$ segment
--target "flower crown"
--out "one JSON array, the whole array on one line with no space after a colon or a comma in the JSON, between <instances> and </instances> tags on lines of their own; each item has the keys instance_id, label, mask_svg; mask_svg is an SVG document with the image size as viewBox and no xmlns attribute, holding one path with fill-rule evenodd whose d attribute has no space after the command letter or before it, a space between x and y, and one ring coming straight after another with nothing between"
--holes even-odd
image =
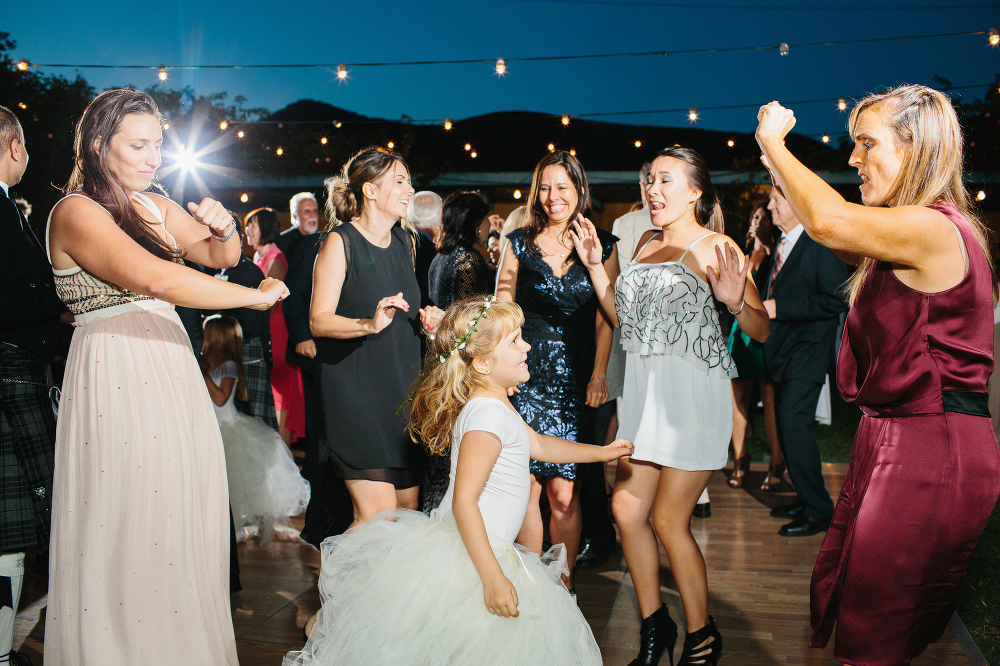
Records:
<instances>
[{"instance_id":1,"label":"flower crown","mask_svg":"<svg viewBox=\"0 0 1000 666\"><path fill-rule=\"evenodd\" d=\"M446 362L449 357L453 355L459 350L465 348L467 343L473 332L476 332L478 323L484 318L488 317L488 312L495 300L495 296L490 296L483 301L480 313L475 319L470 321L465 333L457 338L453 346L448 350L438 356L439 363L442 364Z\"/></svg>"}]
</instances>

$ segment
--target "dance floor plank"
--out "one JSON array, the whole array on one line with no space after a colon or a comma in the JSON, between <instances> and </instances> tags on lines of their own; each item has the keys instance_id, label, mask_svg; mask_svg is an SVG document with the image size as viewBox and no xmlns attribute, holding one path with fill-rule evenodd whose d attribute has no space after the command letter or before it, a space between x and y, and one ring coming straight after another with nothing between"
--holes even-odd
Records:
<instances>
[{"instance_id":1,"label":"dance floor plank","mask_svg":"<svg viewBox=\"0 0 1000 666\"><path fill-rule=\"evenodd\" d=\"M836 666L831 647L823 651L809 650L809 578L823 536L788 539L776 534L783 521L769 517L769 508L793 501L794 491L786 482L777 493L761 494L758 490L767 466L755 463L743 490L728 489L725 472L714 473L710 486L712 518L693 520L693 531L704 553L708 569L711 612L717 619L725 644L722 663L743 666L773 665ZM243 591L232 596L233 618L241 666L279 666L283 655L304 645L302 626L320 604L316 583L320 561L319 551L300 541L276 540L262 547L254 540L238 545ZM628 665L638 649L639 612L631 579L619 550L603 567L577 572L578 602L599 643L606 666ZM45 578L28 575L15 628L15 647L41 664L44 630ZM912 663L943 666L970 664L950 628L942 641ZM683 611L665 556L661 550L661 590L673 616L683 630ZM826 464L823 471L829 488L835 498L846 471L846 464ZM674 654L679 657L683 640L682 633Z\"/></svg>"}]
</instances>

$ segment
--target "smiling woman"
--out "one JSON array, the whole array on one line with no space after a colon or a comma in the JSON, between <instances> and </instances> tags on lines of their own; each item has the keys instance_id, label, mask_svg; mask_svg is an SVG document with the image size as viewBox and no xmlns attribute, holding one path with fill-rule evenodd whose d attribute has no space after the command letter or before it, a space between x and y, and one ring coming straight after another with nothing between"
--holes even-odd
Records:
<instances>
[{"instance_id":1,"label":"smiling woman","mask_svg":"<svg viewBox=\"0 0 1000 666\"><path fill-rule=\"evenodd\" d=\"M962 179L962 133L950 101L946 95L922 86L905 86L863 99L851 114L850 129L856 144L849 163L859 170L864 206L850 204L790 154L781 141L796 123L793 113L774 102L760 109L757 137L772 175L808 234L859 267L850 283L853 307L847 317L838 365L840 394L863 409L847 477L812 577L812 647L825 647L836 625L835 657L848 664L906 664L941 636L953 612L969 558L1000 495L1000 458L987 407L986 382L994 366L992 311L996 285L982 224L976 217Z\"/></svg>"}]
</instances>

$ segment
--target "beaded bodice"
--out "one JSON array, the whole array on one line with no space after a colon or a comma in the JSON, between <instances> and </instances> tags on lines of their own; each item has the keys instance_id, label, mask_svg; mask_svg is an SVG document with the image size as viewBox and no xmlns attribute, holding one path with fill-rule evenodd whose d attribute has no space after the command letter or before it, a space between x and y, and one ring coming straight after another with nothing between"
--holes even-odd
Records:
<instances>
[{"instance_id":1,"label":"beaded bodice","mask_svg":"<svg viewBox=\"0 0 1000 666\"><path fill-rule=\"evenodd\" d=\"M642 355L665 354L677 356L706 371L711 376L736 377L736 367L726 347L726 340L722 333L710 286L679 260L674 262L646 264L633 261L621 272L616 285L616 307L621 326L621 342L626 351Z\"/></svg>"},{"instance_id":2,"label":"beaded bodice","mask_svg":"<svg viewBox=\"0 0 1000 666\"><path fill-rule=\"evenodd\" d=\"M79 316L110 308L127 309L122 307L132 303L147 302L142 304L145 308L161 302L152 297L132 292L88 272L79 266L62 270L53 268L54 284L57 294L72 314ZM135 200L149 210L156 218L160 224L164 224L162 215L154 203L144 195L136 193ZM176 244L172 235L164 229L168 240L176 249ZM46 249L48 252L48 227L46 233ZM78 194L71 194L67 196L83 196Z\"/></svg>"}]
</instances>

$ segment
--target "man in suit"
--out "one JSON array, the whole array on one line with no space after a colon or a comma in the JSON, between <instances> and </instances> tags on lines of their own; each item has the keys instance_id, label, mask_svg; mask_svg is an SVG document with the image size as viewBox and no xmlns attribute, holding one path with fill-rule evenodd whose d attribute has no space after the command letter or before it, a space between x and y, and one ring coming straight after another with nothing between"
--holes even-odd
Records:
<instances>
[{"instance_id":1,"label":"man in suit","mask_svg":"<svg viewBox=\"0 0 1000 666\"><path fill-rule=\"evenodd\" d=\"M29 161L22 128L12 112L0 105L0 265L3 269L0 273L0 662L24 663L12 650L13 628L24 572L25 550L34 547L44 552L49 540L55 430L55 419L46 381L46 367L56 352L60 314L64 309L55 291L52 272L43 248L14 201L10 189L21 180Z\"/></svg>"},{"instance_id":2,"label":"man in suit","mask_svg":"<svg viewBox=\"0 0 1000 666\"><path fill-rule=\"evenodd\" d=\"M775 187L771 189L768 206L774 223L782 232L777 248L760 274L769 276L759 284L763 303L771 319L771 333L765 344L765 361L768 374L775 384L778 425L789 474L798 494L798 501L794 505L772 509L771 516L792 520L778 530L781 535L791 537L813 535L825 530L833 514L834 506L824 483L818 446L813 423L817 405L827 372L834 359L834 344L840 314L849 309L841 288L849 274L848 266L830 250L818 244L807 235L785 199Z\"/></svg>"}]
</instances>

